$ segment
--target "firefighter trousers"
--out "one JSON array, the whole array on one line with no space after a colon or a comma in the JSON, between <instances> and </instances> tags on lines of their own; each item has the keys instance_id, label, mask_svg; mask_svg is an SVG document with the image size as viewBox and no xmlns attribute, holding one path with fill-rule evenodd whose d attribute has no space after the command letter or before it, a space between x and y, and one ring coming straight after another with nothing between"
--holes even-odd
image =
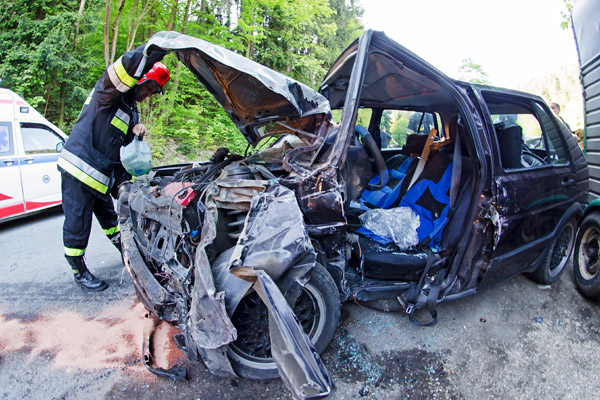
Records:
<instances>
[{"instance_id":1,"label":"firefighter trousers","mask_svg":"<svg viewBox=\"0 0 600 400\"><path fill-rule=\"evenodd\" d=\"M118 224L118 215L115 210L112 199L109 195L97 195L88 190L83 183L77 181L63 173L61 186L62 192L62 206L65 218L63 226L63 240L65 256L83 256L85 252L88 242L92 224L92 214L95 215L104 232L109 239L113 240L120 236L120 230Z\"/></svg>"}]
</instances>

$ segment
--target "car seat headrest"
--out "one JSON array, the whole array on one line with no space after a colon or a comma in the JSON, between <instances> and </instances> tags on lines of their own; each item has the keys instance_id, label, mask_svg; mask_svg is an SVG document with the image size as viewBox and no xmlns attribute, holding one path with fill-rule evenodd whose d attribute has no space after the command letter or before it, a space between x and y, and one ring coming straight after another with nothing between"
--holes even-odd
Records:
<instances>
[{"instance_id":1,"label":"car seat headrest","mask_svg":"<svg viewBox=\"0 0 600 400\"><path fill-rule=\"evenodd\" d=\"M428 135L412 134L407 136L405 145L403 146L402 153L409 155L420 155L422 152L426 142L427 142Z\"/></svg>"}]
</instances>

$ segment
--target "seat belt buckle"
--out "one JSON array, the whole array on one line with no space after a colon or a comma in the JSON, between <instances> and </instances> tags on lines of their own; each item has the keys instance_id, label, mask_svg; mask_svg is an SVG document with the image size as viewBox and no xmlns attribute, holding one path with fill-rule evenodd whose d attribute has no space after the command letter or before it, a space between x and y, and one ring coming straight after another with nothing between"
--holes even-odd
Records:
<instances>
[{"instance_id":1,"label":"seat belt buckle","mask_svg":"<svg viewBox=\"0 0 600 400\"><path fill-rule=\"evenodd\" d=\"M411 315L414 311L417 304L409 303L400 295L396 297L396 298L402 308L407 315Z\"/></svg>"}]
</instances>

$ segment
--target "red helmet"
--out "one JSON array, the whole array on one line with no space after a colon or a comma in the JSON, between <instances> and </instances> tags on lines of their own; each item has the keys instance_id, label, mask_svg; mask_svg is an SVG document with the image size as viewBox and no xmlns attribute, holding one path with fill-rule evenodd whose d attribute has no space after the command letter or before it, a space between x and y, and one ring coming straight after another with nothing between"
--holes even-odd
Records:
<instances>
[{"instance_id":1,"label":"red helmet","mask_svg":"<svg viewBox=\"0 0 600 400\"><path fill-rule=\"evenodd\" d=\"M137 83L137 85L143 84L145 82L150 80L156 82L159 86L162 94L164 93L163 89L163 85L170 79L170 74L168 68L164 64L160 62L156 62L152 67Z\"/></svg>"}]
</instances>

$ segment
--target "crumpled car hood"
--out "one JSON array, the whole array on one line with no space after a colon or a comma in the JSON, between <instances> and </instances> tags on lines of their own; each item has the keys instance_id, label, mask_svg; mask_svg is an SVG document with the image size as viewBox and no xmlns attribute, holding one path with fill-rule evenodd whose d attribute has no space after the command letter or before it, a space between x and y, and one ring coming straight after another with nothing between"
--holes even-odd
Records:
<instances>
[{"instance_id":1,"label":"crumpled car hood","mask_svg":"<svg viewBox=\"0 0 600 400\"><path fill-rule=\"evenodd\" d=\"M253 128L268 121L310 116L318 114L330 114L330 108L328 100L316 91L303 84L273 70L226 49L203 40L174 32L164 31L151 36L146 48L168 52L174 52L179 60L185 64L222 106L249 143L254 146L260 141L261 137Z\"/></svg>"}]
</instances>

